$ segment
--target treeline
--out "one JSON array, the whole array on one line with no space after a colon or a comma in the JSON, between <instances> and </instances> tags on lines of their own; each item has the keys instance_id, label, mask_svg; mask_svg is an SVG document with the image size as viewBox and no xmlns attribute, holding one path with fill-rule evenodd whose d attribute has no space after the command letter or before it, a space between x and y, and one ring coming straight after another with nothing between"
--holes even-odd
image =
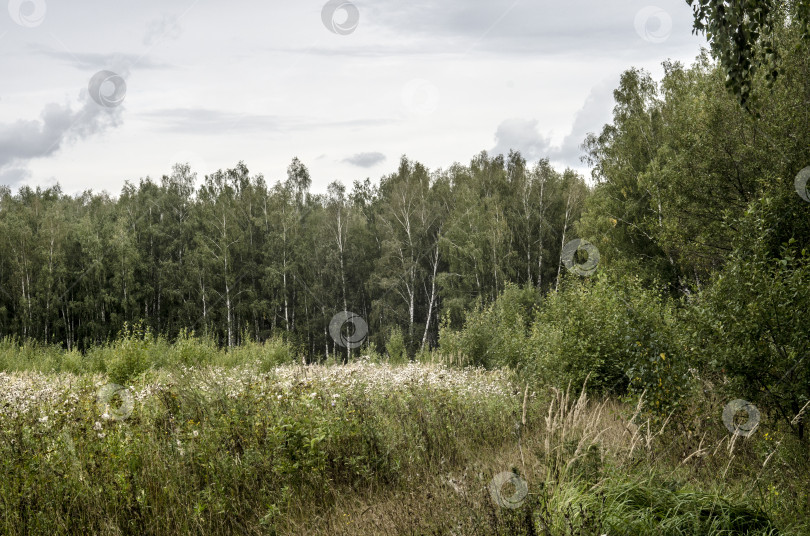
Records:
<instances>
[{"instance_id":1,"label":"treeline","mask_svg":"<svg viewBox=\"0 0 810 536\"><path fill-rule=\"evenodd\" d=\"M698 407L716 395L754 403L770 426L779 421L803 439L810 410L810 195L810 52L802 24L785 18L773 29L781 67L776 82L765 72L752 73L753 88L745 107L741 106L724 71L704 53L690 68L666 61L664 79L657 81L644 71L631 69L623 74L616 92L612 122L584 143L597 180L575 225L578 234L598 247L601 258L597 274L587 278L571 278L545 297L521 288L508 288L496 301L468 314L463 330L441 330L440 349L470 364L514 367L552 385L587 384L594 390L615 395L636 394L664 420L673 412ZM706 418L716 419L720 409L710 404Z\"/></svg>"},{"instance_id":2,"label":"treeline","mask_svg":"<svg viewBox=\"0 0 810 536\"><path fill-rule=\"evenodd\" d=\"M369 323L369 341L382 348L390 334L402 335L410 354L436 343L441 312L460 325L465 311L479 301L492 301L509 281L546 290L559 279L562 243L574 236L573 224L578 218L589 191L582 177L571 171L558 173L545 160L529 168L519 153L511 152L508 157L479 154L469 164L433 171L403 156L397 171L378 182L356 181L350 191L337 181L329 185L326 194L312 194L309 171L296 157L289 166L286 179L269 184L262 175L252 175L243 163L198 179L188 165L176 165L171 175L126 184L118 196L88 192L75 197L63 194L58 187L0 192L0 335L81 349L108 342L132 324L173 339L183 330L212 338L224 346L281 335L316 359L344 349L334 343L327 327L337 311L353 311Z\"/></svg>"},{"instance_id":3,"label":"treeline","mask_svg":"<svg viewBox=\"0 0 810 536\"><path fill-rule=\"evenodd\" d=\"M730 91L728 73L704 52L690 68L667 61L661 82L639 69L626 70L616 91L612 122L584 140L585 155L593 168L594 187L572 171L556 172L545 159L531 166L515 151L506 156L479 153L470 162L432 171L403 156L396 171L375 183L368 179L347 187L334 181L324 194L312 194L310 172L294 158L284 179L270 183L241 164L198 179L188 166L177 166L169 176L126 184L117 197L89 192L71 198L57 188L0 192L0 335L82 349L114 339L126 326L136 324L172 339L185 330L212 338L224 347L280 335L315 360L344 350L330 336L329 321L341 310L361 315L369 325L368 341L381 350L389 339L402 340L410 356L437 343L440 324L459 329L471 313L493 303L509 283L539 291L537 297L560 285L563 245L578 236L599 247L599 271L634 279L668 298L698 303L711 295L719 312L729 315L725 331L730 332L751 316L751 305L736 312L729 304L755 300L764 308L777 282L803 272L810 242L810 204L797 194L794 179L810 162L810 56L803 25L783 14L771 31L779 59L779 76L751 70L751 93L744 107ZM761 312L768 328L741 332L739 340L780 347L787 319ZM780 352L803 358L807 350L794 342ZM775 314L790 309L787 301Z\"/></svg>"}]
</instances>

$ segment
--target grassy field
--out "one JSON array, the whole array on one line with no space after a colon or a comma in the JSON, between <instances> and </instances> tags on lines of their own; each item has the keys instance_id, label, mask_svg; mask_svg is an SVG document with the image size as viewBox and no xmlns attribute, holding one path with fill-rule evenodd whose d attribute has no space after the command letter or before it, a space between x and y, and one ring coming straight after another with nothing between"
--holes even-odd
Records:
<instances>
[{"instance_id":1,"label":"grassy field","mask_svg":"<svg viewBox=\"0 0 810 536\"><path fill-rule=\"evenodd\" d=\"M460 369L428 362L393 365L362 358L347 365L272 365L279 348L256 345L252 353L219 365L186 364L175 355L171 366L126 369L120 348L112 371L67 372L65 366L0 373L0 533L12 535L55 534L528 534L558 535L807 534L810 530L806 454L792 436L771 430L746 437L729 433L715 404L663 422L645 420L637 401L589 400L577 387L566 391L530 388L507 370ZM6 363L34 362L6 355Z\"/></svg>"}]
</instances>

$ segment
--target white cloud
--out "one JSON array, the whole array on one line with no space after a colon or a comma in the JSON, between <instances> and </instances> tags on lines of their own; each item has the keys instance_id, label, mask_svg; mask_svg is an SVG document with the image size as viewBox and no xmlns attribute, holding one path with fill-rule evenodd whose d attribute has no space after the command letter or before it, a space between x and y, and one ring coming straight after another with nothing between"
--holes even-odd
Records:
<instances>
[{"instance_id":1,"label":"white cloud","mask_svg":"<svg viewBox=\"0 0 810 536\"><path fill-rule=\"evenodd\" d=\"M164 174L172 155L191 150L215 168L243 162L272 181L284 177L289 160L296 155L311 169L314 190L322 192L334 178L350 185L374 158L356 158L372 148L381 155L408 155L433 169L464 161L495 143L494 151L521 150L528 158L549 156L554 164L577 166L583 136L609 118L612 88L622 71L633 66L653 70L666 58L690 62L705 39L691 34L691 10L683 0L658 0L655 5L666 13L666 33L649 20L640 36L636 28L645 4L574 0L561 3L502 0L393 1L357 2L360 25L345 36L325 28L321 15L325 0L284 3L249 0L232 3L150 0L133 3L76 1L69 4L50 2L42 25L27 29L0 15L0 70L4 73L0 128L0 184L59 182L69 194L92 188L117 192L125 180ZM127 78L126 122L122 122L122 107L96 114L85 102L57 105L68 95L85 94L91 75L105 69ZM397 166L389 159L376 161L372 166Z\"/></svg>"}]
</instances>

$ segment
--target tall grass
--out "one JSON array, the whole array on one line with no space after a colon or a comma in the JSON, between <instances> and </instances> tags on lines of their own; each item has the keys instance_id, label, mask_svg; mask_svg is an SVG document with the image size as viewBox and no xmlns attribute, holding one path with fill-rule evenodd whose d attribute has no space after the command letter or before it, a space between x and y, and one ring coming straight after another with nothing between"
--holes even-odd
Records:
<instances>
[{"instance_id":1,"label":"tall grass","mask_svg":"<svg viewBox=\"0 0 810 536\"><path fill-rule=\"evenodd\" d=\"M97 388L111 379L105 375L34 374L0 375L0 534L428 534L641 535L802 534L807 532L806 457L783 437L730 440L726 429L707 420L691 431L673 422L655 423L643 419L640 403L630 405L610 398L591 400L584 389L534 392L508 371L456 370L426 363L394 366L364 362L337 367L286 365L263 372L255 357L271 353L260 345L228 364L251 362L247 365L210 367L191 364L148 370L132 380L133 411L122 420L104 419ZM492 478L505 472L526 483L528 494L508 507L493 499ZM499 492L511 497L517 490L508 482Z\"/></svg>"},{"instance_id":2,"label":"tall grass","mask_svg":"<svg viewBox=\"0 0 810 536\"><path fill-rule=\"evenodd\" d=\"M0 340L0 371L13 372L32 371L54 373L65 372L74 374L95 373L107 374L111 380L117 383L124 383L150 369L174 369L181 367L210 365L231 367L259 362L261 370L265 371L282 364L294 362L297 358L295 349L281 338L275 338L262 342L248 341L239 346L227 348L218 347L212 340L183 332L173 344L162 336L137 327L127 327L113 342L91 348L83 354L76 350L67 351L57 346L44 344L29 340L20 341L8 336Z\"/></svg>"}]
</instances>

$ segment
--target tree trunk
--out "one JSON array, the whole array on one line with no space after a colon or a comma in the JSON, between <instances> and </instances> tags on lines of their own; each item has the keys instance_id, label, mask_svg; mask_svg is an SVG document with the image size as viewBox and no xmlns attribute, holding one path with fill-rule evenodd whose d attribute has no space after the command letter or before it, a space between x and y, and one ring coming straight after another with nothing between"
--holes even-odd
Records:
<instances>
[{"instance_id":1,"label":"tree trunk","mask_svg":"<svg viewBox=\"0 0 810 536\"><path fill-rule=\"evenodd\" d=\"M561 274L561 270L563 263L562 257L566 234L570 213L571 192L569 190L569 194L567 199L565 215L564 224L562 232L562 236L560 256L558 267L557 278L555 286L555 291L559 290L559 286Z\"/></svg>"},{"instance_id":2,"label":"tree trunk","mask_svg":"<svg viewBox=\"0 0 810 536\"><path fill-rule=\"evenodd\" d=\"M439 241L437 236L433 259L433 266L431 282L431 290L428 307L424 333L422 338L421 347L423 350L426 344L429 328L431 322L433 309L436 293L436 282L437 268L439 260Z\"/></svg>"}]
</instances>

